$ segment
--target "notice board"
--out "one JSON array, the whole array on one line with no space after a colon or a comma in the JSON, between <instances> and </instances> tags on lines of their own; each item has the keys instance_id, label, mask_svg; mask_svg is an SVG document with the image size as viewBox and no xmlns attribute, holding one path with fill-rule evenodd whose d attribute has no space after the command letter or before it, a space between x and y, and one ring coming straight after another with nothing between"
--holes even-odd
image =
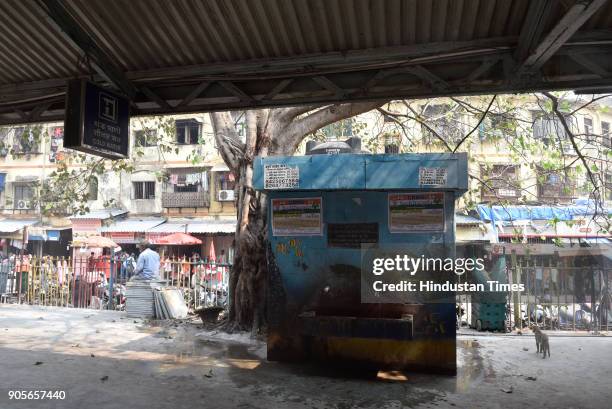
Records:
<instances>
[{"instance_id":1,"label":"notice board","mask_svg":"<svg viewBox=\"0 0 612 409\"><path fill-rule=\"evenodd\" d=\"M389 231L393 233L438 232L443 232L445 228L444 201L444 192L420 193L415 192L413 193L389 193L388 198L388 219Z\"/></svg>"},{"instance_id":2,"label":"notice board","mask_svg":"<svg viewBox=\"0 0 612 409\"><path fill-rule=\"evenodd\" d=\"M275 199L271 199L272 209L272 231L274 236L317 235L322 235L322 197L312 197L310 198L297 198Z\"/></svg>"}]
</instances>

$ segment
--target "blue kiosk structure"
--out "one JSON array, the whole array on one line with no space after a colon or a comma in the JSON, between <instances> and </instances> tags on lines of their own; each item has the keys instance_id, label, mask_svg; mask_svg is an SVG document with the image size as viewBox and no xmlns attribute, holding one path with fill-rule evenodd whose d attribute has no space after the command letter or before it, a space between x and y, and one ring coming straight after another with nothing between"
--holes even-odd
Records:
<instances>
[{"instance_id":1,"label":"blue kiosk structure","mask_svg":"<svg viewBox=\"0 0 612 409\"><path fill-rule=\"evenodd\" d=\"M431 243L444 247L446 256L453 256L455 244L454 214L455 200L467 190L467 154L346 154L256 158L254 169L254 188L267 194L269 231L267 304L268 330L268 359L279 361L312 361L335 362L377 369L412 369L455 374L456 370L456 319L454 302L438 303L382 303L362 302L361 267L364 246L421 247L424 254Z\"/></svg>"}]
</instances>

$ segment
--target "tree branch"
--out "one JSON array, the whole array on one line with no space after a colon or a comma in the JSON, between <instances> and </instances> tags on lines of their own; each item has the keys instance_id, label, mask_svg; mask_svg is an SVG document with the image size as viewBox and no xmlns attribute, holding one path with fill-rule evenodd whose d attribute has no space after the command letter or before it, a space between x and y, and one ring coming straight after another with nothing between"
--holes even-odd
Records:
<instances>
[{"instance_id":1,"label":"tree branch","mask_svg":"<svg viewBox=\"0 0 612 409\"><path fill-rule=\"evenodd\" d=\"M387 101L378 101L374 102L352 103L324 107L302 118L296 119L289 123L282 132L277 133L282 140L273 141L278 144L279 152L288 155L292 155L306 135L310 134L323 127L338 121L344 119L363 113L382 106Z\"/></svg>"},{"instance_id":2,"label":"tree branch","mask_svg":"<svg viewBox=\"0 0 612 409\"><path fill-rule=\"evenodd\" d=\"M601 202L601 196L599 191L600 187L597 182L596 178L591 169L586 159L580 150L575 140L574 135L568 124L565 116L559 109L559 103L558 98L553 95L549 92L542 92L551 102L553 113L557 116L570 140L571 143L577 155L585 168L589 179L593 185L593 194L595 201L595 214L598 214L598 207L602 209L603 205Z\"/></svg>"},{"instance_id":3,"label":"tree branch","mask_svg":"<svg viewBox=\"0 0 612 409\"><path fill-rule=\"evenodd\" d=\"M219 152L227 166L234 171L238 170L245 153L245 145L241 142L237 132L230 112L214 112L210 114L213 129L213 133Z\"/></svg>"},{"instance_id":4,"label":"tree branch","mask_svg":"<svg viewBox=\"0 0 612 409\"><path fill-rule=\"evenodd\" d=\"M452 153L455 153L459 148L472 134L481 124L484 120L497 96L498 95L494 95L491 100L488 106L482 115L476 126L472 128L472 130L462 138L452 151Z\"/></svg>"},{"instance_id":5,"label":"tree branch","mask_svg":"<svg viewBox=\"0 0 612 409\"><path fill-rule=\"evenodd\" d=\"M409 104L405 102L405 106L415 115L411 118L423 126L433 135L444 144L444 145L449 152L452 152L453 150L446 140L434 129L431 126L421 119L420 115Z\"/></svg>"},{"instance_id":6,"label":"tree branch","mask_svg":"<svg viewBox=\"0 0 612 409\"><path fill-rule=\"evenodd\" d=\"M275 120L283 121L295 119L297 117L308 112L313 111L321 107L321 105L302 105L294 107L273 109L272 114Z\"/></svg>"}]
</instances>

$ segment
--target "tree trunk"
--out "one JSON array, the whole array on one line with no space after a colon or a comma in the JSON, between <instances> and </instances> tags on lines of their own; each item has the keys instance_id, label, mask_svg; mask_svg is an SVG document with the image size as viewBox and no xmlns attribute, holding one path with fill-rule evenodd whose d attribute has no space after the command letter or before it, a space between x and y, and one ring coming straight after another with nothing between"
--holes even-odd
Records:
<instances>
[{"instance_id":1,"label":"tree trunk","mask_svg":"<svg viewBox=\"0 0 612 409\"><path fill-rule=\"evenodd\" d=\"M252 182L254 158L278 155L293 155L305 137L324 126L378 107L384 102L369 102L329 106L319 108L310 106L269 110L248 111L246 115L246 141L243 143L238 136L233 118L229 112L212 113L211 117L214 129L215 139L220 154L239 182L237 188L237 225L234 245L235 249L234 263L231 270L229 290L230 298L229 329L260 331L266 325L266 289L267 267L266 259L267 243L267 204L265 194L253 190Z\"/></svg>"}]
</instances>

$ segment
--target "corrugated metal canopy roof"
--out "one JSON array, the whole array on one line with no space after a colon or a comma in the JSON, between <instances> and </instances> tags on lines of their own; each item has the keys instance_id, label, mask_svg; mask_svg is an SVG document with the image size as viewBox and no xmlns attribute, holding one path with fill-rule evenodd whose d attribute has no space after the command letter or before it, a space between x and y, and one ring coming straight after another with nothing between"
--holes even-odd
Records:
<instances>
[{"instance_id":1,"label":"corrugated metal canopy roof","mask_svg":"<svg viewBox=\"0 0 612 409\"><path fill-rule=\"evenodd\" d=\"M170 113L222 109L389 98L563 88L598 89L611 86L612 3L608 0L529 1L525 0L260 0L256 1L234 0L107 0L3 0L0 7L0 124L58 119L63 115L65 79L92 76L133 96L136 114Z\"/></svg>"},{"instance_id":2,"label":"corrugated metal canopy roof","mask_svg":"<svg viewBox=\"0 0 612 409\"><path fill-rule=\"evenodd\" d=\"M152 228L161 224L165 222L165 219L128 219L124 220L118 221L108 226L103 227L98 230L101 232L139 232L143 233L148 231Z\"/></svg>"},{"instance_id":3,"label":"corrugated metal canopy roof","mask_svg":"<svg viewBox=\"0 0 612 409\"><path fill-rule=\"evenodd\" d=\"M22 229L26 226L34 225L39 221L35 220L21 220L9 219L0 220L0 233L14 233Z\"/></svg>"},{"instance_id":4,"label":"corrugated metal canopy roof","mask_svg":"<svg viewBox=\"0 0 612 409\"><path fill-rule=\"evenodd\" d=\"M226 234L235 233L236 229L236 218L227 219L212 219L199 221L189 222L188 227L188 233L199 233L203 234L208 233L224 233Z\"/></svg>"},{"instance_id":5,"label":"corrugated metal canopy roof","mask_svg":"<svg viewBox=\"0 0 612 409\"><path fill-rule=\"evenodd\" d=\"M180 224L178 223L163 223L148 230L148 233L169 233L167 234L182 232L186 232L186 228L187 224L185 223Z\"/></svg>"},{"instance_id":6,"label":"corrugated metal canopy roof","mask_svg":"<svg viewBox=\"0 0 612 409\"><path fill-rule=\"evenodd\" d=\"M70 219L99 219L103 220L128 213L128 210L116 209L108 209L104 210L96 210L92 211L82 214L76 214L70 217Z\"/></svg>"},{"instance_id":7,"label":"corrugated metal canopy roof","mask_svg":"<svg viewBox=\"0 0 612 409\"><path fill-rule=\"evenodd\" d=\"M224 217L219 218L213 217L203 217L195 219L188 219L177 221L170 221L156 226L146 231L149 233L176 233L178 232L199 233L203 234L208 233L234 233L236 228L236 219L231 217L226 218Z\"/></svg>"},{"instance_id":8,"label":"corrugated metal canopy roof","mask_svg":"<svg viewBox=\"0 0 612 409\"><path fill-rule=\"evenodd\" d=\"M470 216L458 214L456 214L455 217L455 224L458 226L478 226L482 224L483 223L480 219Z\"/></svg>"}]
</instances>

